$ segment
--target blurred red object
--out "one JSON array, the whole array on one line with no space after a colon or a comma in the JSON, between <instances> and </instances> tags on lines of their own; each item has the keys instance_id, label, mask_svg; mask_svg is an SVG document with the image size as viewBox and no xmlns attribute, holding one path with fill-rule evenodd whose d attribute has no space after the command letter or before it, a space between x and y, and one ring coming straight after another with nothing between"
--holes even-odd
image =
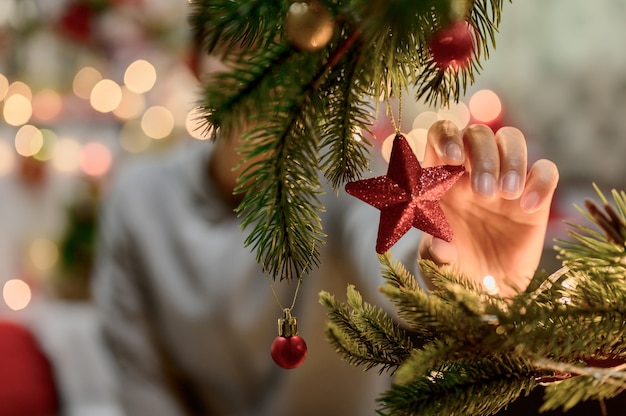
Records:
<instances>
[{"instance_id":1,"label":"blurred red object","mask_svg":"<svg viewBox=\"0 0 626 416\"><path fill-rule=\"evenodd\" d=\"M50 362L39 346L37 341L30 331L21 325L6 321L0 321L0 416L52 416L60 414L60 403L52 367Z\"/></svg>"}]
</instances>

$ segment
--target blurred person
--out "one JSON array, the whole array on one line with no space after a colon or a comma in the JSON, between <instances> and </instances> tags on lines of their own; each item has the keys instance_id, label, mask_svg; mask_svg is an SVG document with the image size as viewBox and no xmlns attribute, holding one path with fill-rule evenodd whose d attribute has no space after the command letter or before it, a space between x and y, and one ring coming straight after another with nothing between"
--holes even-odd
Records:
<instances>
[{"instance_id":1,"label":"blurred person","mask_svg":"<svg viewBox=\"0 0 626 416\"><path fill-rule=\"evenodd\" d=\"M244 246L245 236L234 211L239 199L232 193L239 173L238 132L231 137L220 137L216 143L191 140L166 154L139 161L123 170L115 180L105 200L100 218L98 251L93 279L93 294L102 322L104 339L117 368L120 401L129 416L239 415L375 415L376 399L389 385L390 380L374 371L366 372L342 362L323 337L325 312L318 302L319 290L344 294L346 285L352 282L370 303L384 303L375 290L382 282L375 247L379 213L375 208L344 195L327 199L323 221L328 240L322 251L322 267L304 278L293 313L298 319L299 334L308 342L308 358L297 370L282 370L270 359L269 348L276 335L276 319L283 316L254 253ZM451 244L413 230L392 247L392 254L414 272L419 257L454 266L456 270L480 281L485 274L509 276L512 284L523 289L537 268L542 253L551 201L559 178L555 164L543 159L528 167L526 141L521 131L508 126L495 133L485 126L475 124L460 132L452 122L440 121L430 127L423 166L465 164L466 172L441 201L455 235ZM283 304L290 304L295 285L278 283L274 287ZM219 61L211 60L203 72L225 70ZM416 272L416 277L425 288L429 284ZM506 234L516 239L502 239Z\"/></svg>"}]
</instances>

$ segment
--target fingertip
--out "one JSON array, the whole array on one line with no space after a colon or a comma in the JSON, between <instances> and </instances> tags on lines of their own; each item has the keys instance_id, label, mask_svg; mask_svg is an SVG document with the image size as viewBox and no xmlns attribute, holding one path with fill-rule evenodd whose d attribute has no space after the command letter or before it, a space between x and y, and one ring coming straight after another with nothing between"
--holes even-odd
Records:
<instances>
[{"instance_id":1,"label":"fingertip","mask_svg":"<svg viewBox=\"0 0 626 416\"><path fill-rule=\"evenodd\" d=\"M428 142L435 151L435 153L442 163L452 165L459 165L463 164L465 158L462 135L456 124L448 120L440 120L432 124L428 132Z\"/></svg>"},{"instance_id":2,"label":"fingertip","mask_svg":"<svg viewBox=\"0 0 626 416\"><path fill-rule=\"evenodd\" d=\"M456 262L457 254L456 246L454 244L435 237L433 237L429 249L429 253L434 261L438 264L451 264Z\"/></svg>"},{"instance_id":3,"label":"fingertip","mask_svg":"<svg viewBox=\"0 0 626 416\"><path fill-rule=\"evenodd\" d=\"M536 212L546 205L550 205L559 180L559 175L558 168L554 162L545 159L541 159L534 164L531 168L528 175L527 184L520 201L520 205L523 210L530 213Z\"/></svg>"}]
</instances>

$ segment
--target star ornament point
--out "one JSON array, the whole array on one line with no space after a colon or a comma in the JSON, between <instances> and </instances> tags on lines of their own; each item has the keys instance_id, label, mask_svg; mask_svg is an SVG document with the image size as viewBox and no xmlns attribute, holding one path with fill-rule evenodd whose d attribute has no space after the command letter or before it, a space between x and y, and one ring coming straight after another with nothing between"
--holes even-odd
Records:
<instances>
[{"instance_id":1,"label":"star ornament point","mask_svg":"<svg viewBox=\"0 0 626 416\"><path fill-rule=\"evenodd\" d=\"M386 175L346 183L345 189L347 193L373 206L381 211L376 247L377 253L382 254L389 250L397 241L413 227L446 241L452 241L453 233L439 202L444 195L464 173L464 167L447 165L422 168L406 139L403 135L397 134L394 140L388 170Z\"/></svg>"}]
</instances>

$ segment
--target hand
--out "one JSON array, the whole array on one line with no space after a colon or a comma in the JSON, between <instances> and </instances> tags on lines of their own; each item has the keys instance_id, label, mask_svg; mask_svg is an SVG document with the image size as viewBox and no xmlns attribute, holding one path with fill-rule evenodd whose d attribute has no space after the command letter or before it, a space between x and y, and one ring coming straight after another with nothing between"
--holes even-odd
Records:
<instances>
[{"instance_id":1,"label":"hand","mask_svg":"<svg viewBox=\"0 0 626 416\"><path fill-rule=\"evenodd\" d=\"M504 127L495 134L488 127L481 125L471 125L461 133L452 122L441 121L434 124L429 131L424 160L424 167L444 164L455 165L465 164L466 171L462 178L447 192L441 202L442 207L454 233L453 241L449 243L428 235L424 237L420 246L420 255L441 265L447 264L457 273L461 273L479 282L489 275L494 277L502 296L514 295L516 290L524 290L538 267L543 248L551 201L558 182L558 169L552 161L538 160L527 171L527 150L524 135L513 127Z\"/></svg>"}]
</instances>

